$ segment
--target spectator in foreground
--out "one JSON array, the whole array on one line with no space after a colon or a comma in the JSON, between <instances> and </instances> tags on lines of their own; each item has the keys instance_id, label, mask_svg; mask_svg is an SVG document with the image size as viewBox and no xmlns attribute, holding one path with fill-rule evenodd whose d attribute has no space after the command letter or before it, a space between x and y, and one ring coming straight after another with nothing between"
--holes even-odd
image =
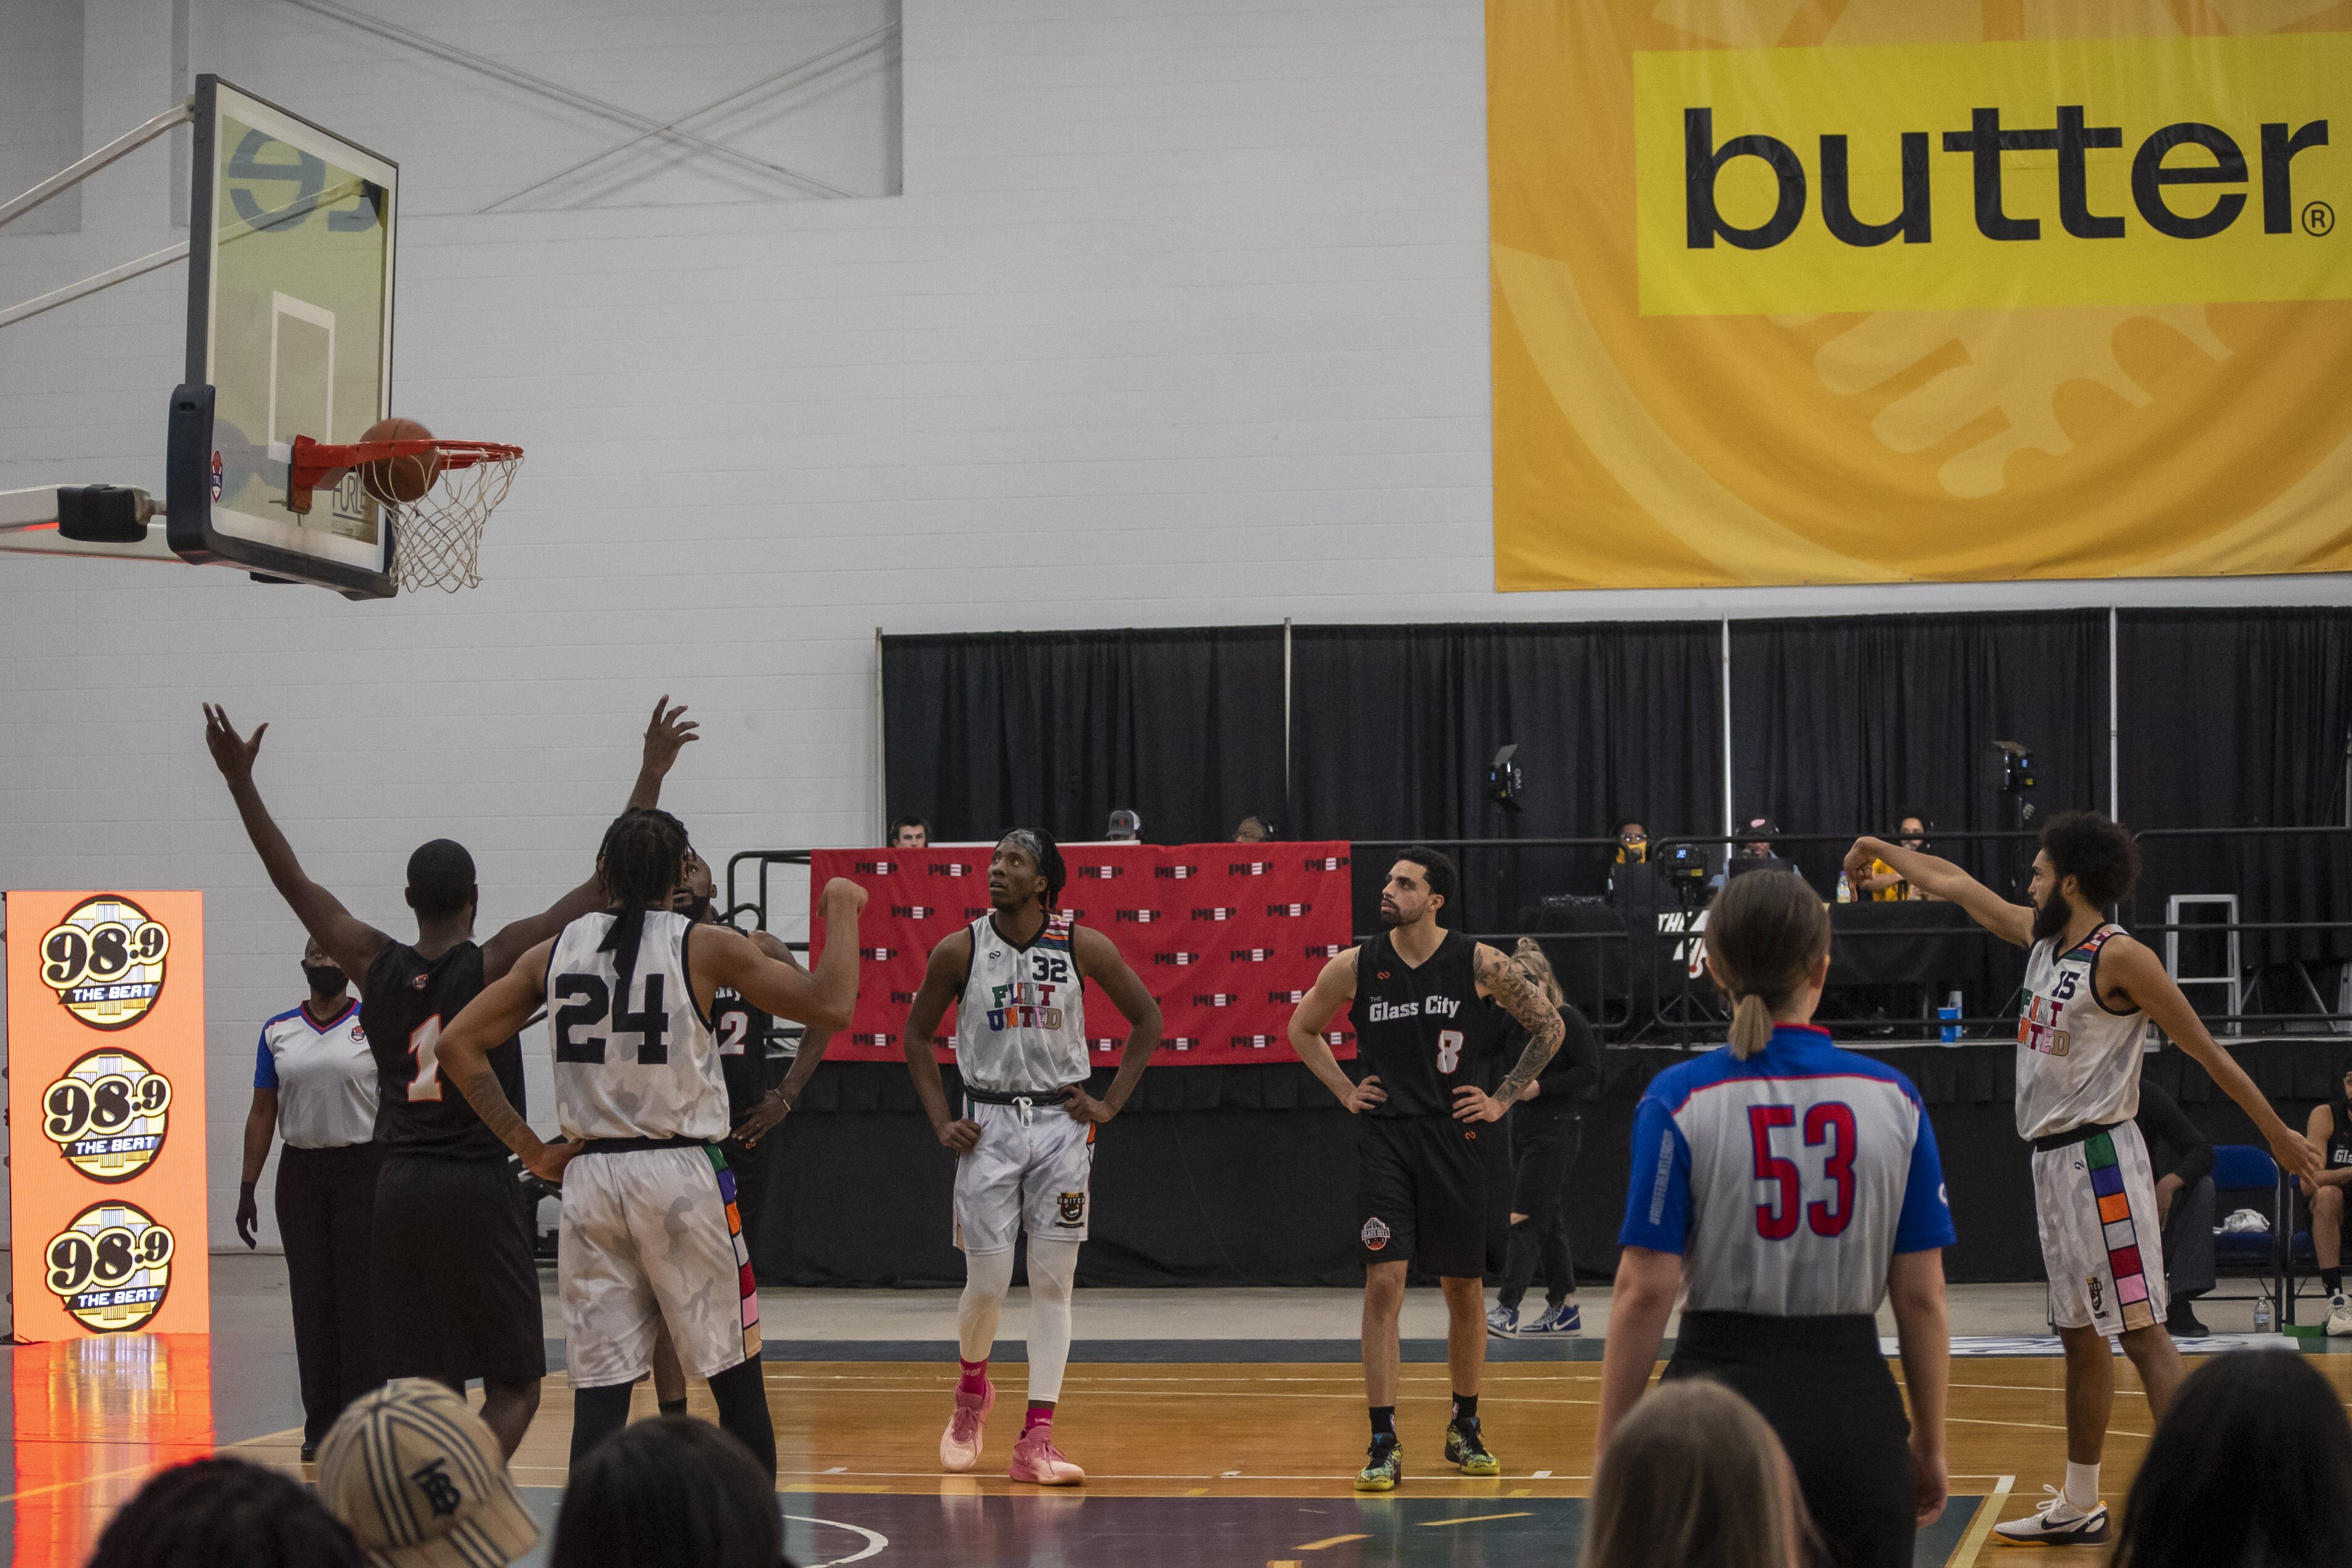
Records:
<instances>
[{"instance_id":1,"label":"spectator in foreground","mask_svg":"<svg viewBox=\"0 0 2352 1568\"><path fill-rule=\"evenodd\" d=\"M403 1377L350 1405L320 1448L318 1495L359 1541L372 1568L481 1568L512 1562L530 1551L539 1534L509 1474L497 1438L460 1395L436 1380Z\"/></svg>"},{"instance_id":2,"label":"spectator in foreground","mask_svg":"<svg viewBox=\"0 0 2352 1568\"><path fill-rule=\"evenodd\" d=\"M246 1461L216 1456L173 1466L151 1478L107 1524L86 1568L362 1568L364 1559L351 1531L334 1519L299 1481Z\"/></svg>"},{"instance_id":3,"label":"spectator in foreground","mask_svg":"<svg viewBox=\"0 0 2352 1568\"><path fill-rule=\"evenodd\" d=\"M2346 1561L2346 1523L2352 1519L2352 1425L2334 1387L2296 1351L2242 1351L2210 1358L2183 1382L2153 1438L2128 1494L2112 1563L2118 1568L2334 1568Z\"/></svg>"},{"instance_id":4,"label":"spectator in foreground","mask_svg":"<svg viewBox=\"0 0 2352 1568\"><path fill-rule=\"evenodd\" d=\"M892 823L887 847L898 849L920 849L929 847L929 827L927 821L919 816L908 814L896 819Z\"/></svg>"},{"instance_id":5,"label":"spectator in foreground","mask_svg":"<svg viewBox=\"0 0 2352 1568\"><path fill-rule=\"evenodd\" d=\"M1801 1568L1811 1557L1811 1529L1788 1458L1772 1429L1748 1402L1717 1382L1699 1377L1662 1385L1625 1416L1601 1455L1586 1520L1580 1568Z\"/></svg>"},{"instance_id":6,"label":"spectator in foreground","mask_svg":"<svg viewBox=\"0 0 2352 1568\"><path fill-rule=\"evenodd\" d=\"M600 1445L572 1469L555 1531L548 1568L776 1568L783 1563L781 1518L772 1480L736 1438L707 1423L674 1414L635 1423Z\"/></svg>"}]
</instances>

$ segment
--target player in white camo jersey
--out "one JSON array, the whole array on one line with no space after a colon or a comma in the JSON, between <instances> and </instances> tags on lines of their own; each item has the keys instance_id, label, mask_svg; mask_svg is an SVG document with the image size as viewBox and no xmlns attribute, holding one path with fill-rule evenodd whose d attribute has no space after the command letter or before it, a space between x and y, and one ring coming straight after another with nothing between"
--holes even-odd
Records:
<instances>
[{"instance_id":1,"label":"player in white camo jersey","mask_svg":"<svg viewBox=\"0 0 2352 1568\"><path fill-rule=\"evenodd\" d=\"M1795 874L1766 871L1734 878L1709 907L1706 965L1737 1003L1727 1047L1660 1072L1636 1107L1629 1189L1604 1364L1599 1444L1642 1396L1678 1292L1687 1291L1668 1379L1712 1375L1748 1397L1780 1436L1834 1568L1909 1568L1916 1527L1938 1517L1946 1502L1945 1401L1949 1368L1941 1250L1955 1241L1932 1126L1911 1083L1895 1069L1838 1047L1810 1020L1828 976L1831 927L1822 899ZM1880 1350L1874 1314L1883 1301L1893 1306L1911 1401L1910 1419Z\"/></svg>"},{"instance_id":2,"label":"player in white camo jersey","mask_svg":"<svg viewBox=\"0 0 2352 1568\"><path fill-rule=\"evenodd\" d=\"M626 1424L632 1385L649 1372L657 1334L665 1328L684 1365L708 1380L723 1426L773 1475L774 1440L760 1365L758 1307L730 1175L718 1144L730 1131L719 1051L708 1019L721 985L772 1012L826 1029L846 1024L857 983L856 924L864 891L836 878L822 897L827 947L814 975L771 959L730 927L691 922L668 907L684 873L685 828L666 811L630 810L612 824L597 862L612 905L572 922L465 1009L441 1037L441 1062L485 1123L540 1177L564 1184L559 1270L575 1403L572 1452L574 1464ZM483 1052L519 1026L544 1001L549 1012L562 1144L544 1145L504 1096Z\"/></svg>"},{"instance_id":3,"label":"player in white camo jersey","mask_svg":"<svg viewBox=\"0 0 2352 1568\"><path fill-rule=\"evenodd\" d=\"M2025 906L2009 902L1948 861L1873 837L1858 840L1845 860L1849 877L1881 860L1927 895L1958 904L1991 934L2029 950L2026 1009L2020 1021L2016 1059L2017 1129L2032 1145L2036 1211L2053 1319L2066 1353L2067 1467L2064 1484L2031 1514L1996 1528L2011 1543L2095 1543L2107 1540L2108 1510L2098 1495L2099 1466L2115 1394L2111 1334L2137 1366L2153 1415L2160 1421L2183 1375L2179 1355L2167 1331L2160 1223L2147 1147L2132 1120L2137 1109L2142 1048L2150 1021L2196 1060L2253 1122L2284 1167L2298 1176L2317 1171L2319 1153L2280 1119L2248 1076L2215 1041L2153 950L2107 921L2105 909L2128 896L2138 872L2138 851L2126 829L2092 811L2053 817L2042 830Z\"/></svg>"},{"instance_id":4,"label":"player in white camo jersey","mask_svg":"<svg viewBox=\"0 0 2352 1568\"><path fill-rule=\"evenodd\" d=\"M991 912L935 947L908 1020L904 1047L913 1082L942 1144L959 1155L954 1199L957 1245L966 1253L968 1281L959 1306L960 1377L953 1413L940 1445L941 1466L953 1473L971 1470L982 1452L983 1424L995 1398L986 1368L1003 1301L1010 1286L1016 1235L1026 1229L1031 1289L1028 1411L1009 1469L1012 1479L1051 1485L1077 1484L1085 1475L1054 1443L1052 1424L1072 1336L1071 1304L1078 1249L1087 1233L1094 1127L1112 1119L1126 1103L1161 1036L1159 1006L1107 937L1055 909L1066 875L1059 851L1045 832L1016 828L997 843L989 869ZM1118 1073L1099 1101L1089 1094L1083 985L1097 983L1130 1026ZM967 1113L953 1114L937 1066L935 1034L950 1004L957 1008L954 1042Z\"/></svg>"}]
</instances>

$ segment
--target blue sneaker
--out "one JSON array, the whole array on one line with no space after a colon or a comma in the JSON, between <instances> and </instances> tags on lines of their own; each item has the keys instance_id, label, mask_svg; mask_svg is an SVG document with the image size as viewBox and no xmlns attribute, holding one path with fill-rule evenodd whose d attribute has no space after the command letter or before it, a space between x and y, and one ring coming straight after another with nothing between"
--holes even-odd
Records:
<instances>
[{"instance_id":1,"label":"blue sneaker","mask_svg":"<svg viewBox=\"0 0 2352 1568\"><path fill-rule=\"evenodd\" d=\"M1578 1303L1570 1302L1547 1310L1532 1322L1520 1327L1517 1333L1518 1337L1579 1337L1581 1332L1580 1311Z\"/></svg>"},{"instance_id":2,"label":"blue sneaker","mask_svg":"<svg viewBox=\"0 0 2352 1568\"><path fill-rule=\"evenodd\" d=\"M1516 1338L1522 1331L1518 1317L1518 1308L1498 1305L1489 1310L1486 1320L1490 1335L1505 1338Z\"/></svg>"}]
</instances>

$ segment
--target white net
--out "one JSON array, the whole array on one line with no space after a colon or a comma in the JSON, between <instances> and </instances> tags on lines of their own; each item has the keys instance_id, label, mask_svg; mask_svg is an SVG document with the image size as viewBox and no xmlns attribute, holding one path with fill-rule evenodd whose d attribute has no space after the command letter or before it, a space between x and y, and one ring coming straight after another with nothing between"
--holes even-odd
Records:
<instances>
[{"instance_id":1,"label":"white net","mask_svg":"<svg viewBox=\"0 0 2352 1568\"><path fill-rule=\"evenodd\" d=\"M394 572L401 590L414 591L436 585L450 592L480 585L478 555L485 524L507 494L522 457L519 451L509 457L488 457L464 467L445 466L423 497L386 507L395 518L396 545Z\"/></svg>"}]
</instances>

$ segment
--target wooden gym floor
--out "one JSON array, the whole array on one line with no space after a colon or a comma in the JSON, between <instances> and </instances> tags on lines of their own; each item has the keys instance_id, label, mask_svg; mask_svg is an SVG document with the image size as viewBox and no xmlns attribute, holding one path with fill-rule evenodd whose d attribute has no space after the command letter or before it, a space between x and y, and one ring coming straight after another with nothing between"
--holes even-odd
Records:
<instances>
[{"instance_id":1,"label":"wooden gym floor","mask_svg":"<svg viewBox=\"0 0 2352 1568\"><path fill-rule=\"evenodd\" d=\"M980 1473L961 1479L938 1472L935 1448L953 1374L930 1345L773 1343L765 1370L778 1431L788 1551L797 1563L1107 1564L1145 1549L1163 1564L1448 1564L1492 1568L1573 1563L1591 1465L1599 1344L1496 1346L1481 1403L1504 1475L1476 1481L1446 1469L1437 1457L1448 1392L1438 1344L1412 1342L1400 1407L1407 1485L1391 1497L1360 1498L1348 1486L1365 1438L1352 1344L1193 1340L1082 1344L1065 1387L1059 1441L1090 1474L1085 1489L1064 1492L1012 1484L1004 1476L1024 1375L1016 1360L998 1368L1002 1397ZM0 1503L0 1535L17 1568L78 1565L114 1506L162 1465L222 1448L299 1473L297 1413L282 1338L227 1329L212 1336L136 1337L13 1347L7 1391L14 1441ZM1969 1564L2005 1555L1986 1535L1994 1521L2024 1514L2063 1473L2063 1362L2047 1353L1956 1357L1950 1433L1954 1503L1920 1542L1920 1564ZM565 1475L570 1395L559 1371L514 1470L536 1514L551 1525ZM2105 1488L2118 1508L2147 1441L2149 1421L2130 1365L2121 1360ZM2314 1362L2352 1396L2352 1355L2325 1354ZM2105 1562L2105 1549L2039 1550L2052 1566ZM697 1413L712 1414L700 1385L694 1385Z\"/></svg>"}]
</instances>

